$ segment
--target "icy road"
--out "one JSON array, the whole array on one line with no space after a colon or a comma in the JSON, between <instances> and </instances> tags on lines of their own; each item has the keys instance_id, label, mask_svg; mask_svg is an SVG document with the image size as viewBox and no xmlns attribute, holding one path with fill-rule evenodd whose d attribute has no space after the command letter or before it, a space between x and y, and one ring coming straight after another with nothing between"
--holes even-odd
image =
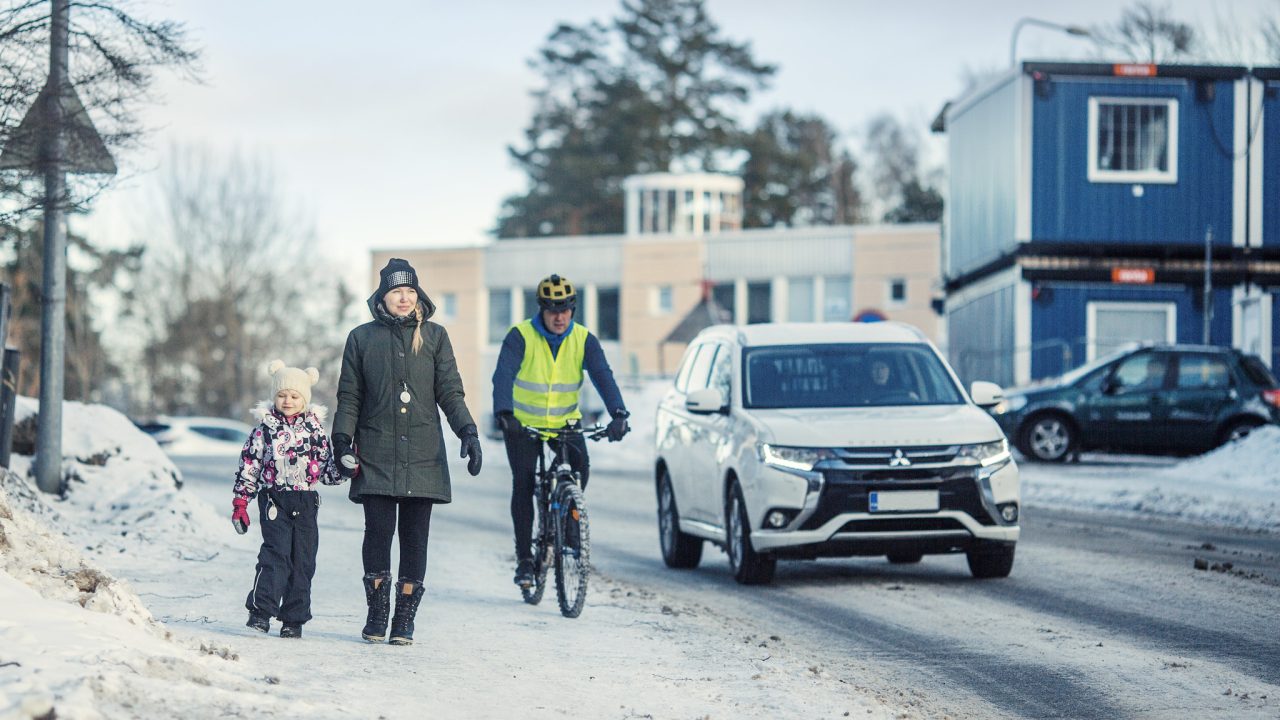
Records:
<instances>
[{"instance_id":1,"label":"icy road","mask_svg":"<svg viewBox=\"0 0 1280 720\"><path fill-rule=\"evenodd\" d=\"M932 556L915 566L892 566L880 558L781 563L773 586L743 588L732 581L724 555L710 546L696 571L671 571L659 559L652 482L646 473L594 471L588 494L595 568L588 608L578 621L560 618L550 596L539 608L523 605L511 581L507 467L498 459L475 481L455 471L455 502L434 515L427 586L416 647L406 650L357 644L364 609L358 581L361 516L341 491L326 494L314 622L307 626L305 677L291 677L299 668L290 643L246 634L241 607L257 545L245 542L192 570L221 577L194 600L173 599L171 578L133 578L156 615L180 632L214 634L259 667L280 667L282 678L311 699L369 708L388 718L411 714L410 707L435 707L449 716L504 716L525 707L535 716L612 717L1030 717L1034 718L1207 717L1277 717L1280 713L1280 537L1155 520L1028 506L1013 576L1005 580L972 581L962 556ZM182 463L191 490L220 507L229 505L226 460ZM1099 472L1084 466L1025 466L1024 476ZM1142 464L1113 467L1116 474L1146 472ZM1197 570L1197 558L1213 569Z\"/></svg>"}]
</instances>

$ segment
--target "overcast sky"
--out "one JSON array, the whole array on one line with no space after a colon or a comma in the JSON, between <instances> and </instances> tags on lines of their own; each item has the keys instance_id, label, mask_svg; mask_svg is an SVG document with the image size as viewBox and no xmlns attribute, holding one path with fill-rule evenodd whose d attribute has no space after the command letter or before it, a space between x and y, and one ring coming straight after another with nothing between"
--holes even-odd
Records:
<instances>
[{"instance_id":1,"label":"overcast sky","mask_svg":"<svg viewBox=\"0 0 1280 720\"><path fill-rule=\"evenodd\" d=\"M617 0L391 1L369 4L328 0L175 0L141 3L140 14L184 21L203 50L204 85L162 79L161 102L143 114L153 131L147 150L120 160L129 173L121 185L99 200L94 217L75 219L75 227L113 245L144 236L147 184L155 179L163 150L173 143L203 145L220 152L236 148L270 160L283 189L315 223L323 256L350 269L353 282L364 284L369 249L484 242L504 196L524 190L524 179L508 159L506 145L521 142L538 78L525 64L557 23L612 19L621 5ZM1007 67L1012 29L1021 16L1084 25L1114 21L1120 14L1115 0L974 0L707 0L708 11L728 38L752 43L757 59L780 66L769 90L759 93L743 117L780 106L820 114L853 143L871 115L887 111L922 128L961 87L963 74ZM1221 18L1247 28L1266 11L1280 16L1280 0L1169 1L1177 16L1213 28ZM1029 25L1018 35L1019 58L1087 58L1092 51L1087 41Z\"/></svg>"}]
</instances>

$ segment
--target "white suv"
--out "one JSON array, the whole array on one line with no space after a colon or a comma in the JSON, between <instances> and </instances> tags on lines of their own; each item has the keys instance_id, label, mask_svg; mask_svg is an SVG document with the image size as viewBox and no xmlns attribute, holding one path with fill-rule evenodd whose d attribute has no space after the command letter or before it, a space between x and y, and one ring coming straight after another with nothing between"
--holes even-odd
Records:
<instances>
[{"instance_id":1,"label":"white suv","mask_svg":"<svg viewBox=\"0 0 1280 720\"><path fill-rule=\"evenodd\" d=\"M934 346L914 326L886 323L720 325L705 329L691 342L672 388L658 407L656 425L656 481L660 537L664 562L672 568L696 568L706 539L726 549L735 578L742 583L771 582L777 559L885 554L892 563L916 563L926 554L965 552L974 577L1006 577L1011 571L1019 528L1020 481L1003 432L983 407L999 403L1003 390L990 382L973 382L968 394Z\"/></svg>"}]
</instances>

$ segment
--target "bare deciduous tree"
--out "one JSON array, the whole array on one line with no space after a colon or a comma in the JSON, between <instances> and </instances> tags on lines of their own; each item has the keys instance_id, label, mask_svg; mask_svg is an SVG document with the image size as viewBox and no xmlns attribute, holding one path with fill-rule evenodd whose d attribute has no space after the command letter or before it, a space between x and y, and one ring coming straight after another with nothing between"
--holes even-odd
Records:
<instances>
[{"instance_id":1,"label":"bare deciduous tree","mask_svg":"<svg viewBox=\"0 0 1280 720\"><path fill-rule=\"evenodd\" d=\"M260 370L273 356L322 368L336 365L342 348L338 315L352 297L314 251L314 231L283 195L268 163L236 154L220 160L207 150L186 148L170 152L160 186L160 207L143 284L138 290L145 341L140 365L148 396L142 405L152 412L199 412L240 417L259 396L266 381Z\"/></svg>"},{"instance_id":2,"label":"bare deciduous tree","mask_svg":"<svg viewBox=\"0 0 1280 720\"><path fill-rule=\"evenodd\" d=\"M1142 0L1124 9L1120 19L1114 23L1090 27L1090 35L1101 52L1110 55L1119 52L1134 62L1163 63L1178 59L1187 59L1195 52L1198 44L1198 33L1192 25L1174 18L1169 7Z\"/></svg>"}]
</instances>

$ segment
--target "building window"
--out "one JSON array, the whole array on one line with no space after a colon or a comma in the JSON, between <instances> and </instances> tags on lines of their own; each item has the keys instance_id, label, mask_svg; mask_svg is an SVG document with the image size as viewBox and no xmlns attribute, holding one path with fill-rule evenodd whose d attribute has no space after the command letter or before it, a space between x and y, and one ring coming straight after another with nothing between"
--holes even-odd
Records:
<instances>
[{"instance_id":1,"label":"building window","mask_svg":"<svg viewBox=\"0 0 1280 720\"><path fill-rule=\"evenodd\" d=\"M814 311L814 280L810 278L789 278L788 283L788 320L792 322L812 322L815 316Z\"/></svg>"},{"instance_id":2,"label":"building window","mask_svg":"<svg viewBox=\"0 0 1280 720\"><path fill-rule=\"evenodd\" d=\"M600 341L617 341L619 337L620 314L619 289L614 287L611 288L597 288L597 313L595 333Z\"/></svg>"},{"instance_id":3,"label":"building window","mask_svg":"<svg viewBox=\"0 0 1280 720\"><path fill-rule=\"evenodd\" d=\"M843 276L832 276L824 278L823 322L846 322L851 320L852 316L851 304L852 292L852 283L851 278Z\"/></svg>"},{"instance_id":4,"label":"building window","mask_svg":"<svg viewBox=\"0 0 1280 720\"><path fill-rule=\"evenodd\" d=\"M521 319L528 318L532 318L539 308L537 296L537 287L523 290L523 306L520 310L521 315Z\"/></svg>"},{"instance_id":5,"label":"building window","mask_svg":"<svg viewBox=\"0 0 1280 720\"><path fill-rule=\"evenodd\" d=\"M907 288L905 279L901 278L893 278L888 281L888 301L890 305L901 305L906 303L907 297Z\"/></svg>"},{"instance_id":6,"label":"building window","mask_svg":"<svg viewBox=\"0 0 1280 720\"><path fill-rule=\"evenodd\" d=\"M509 289L503 288L489 290L489 343L501 343L513 323L511 302L512 295Z\"/></svg>"},{"instance_id":7,"label":"building window","mask_svg":"<svg viewBox=\"0 0 1280 720\"><path fill-rule=\"evenodd\" d=\"M735 307L735 286L733 282L725 282L714 285L712 289L712 296L717 305L726 311L730 319L736 318Z\"/></svg>"},{"instance_id":8,"label":"building window","mask_svg":"<svg viewBox=\"0 0 1280 720\"><path fill-rule=\"evenodd\" d=\"M747 323L751 324L758 323L766 323L772 321L772 294L770 281L752 282L747 284Z\"/></svg>"},{"instance_id":9,"label":"building window","mask_svg":"<svg viewBox=\"0 0 1280 720\"><path fill-rule=\"evenodd\" d=\"M440 321L447 322L456 319L457 311L457 300L456 293L449 292L441 294L440 313Z\"/></svg>"},{"instance_id":10,"label":"building window","mask_svg":"<svg viewBox=\"0 0 1280 720\"><path fill-rule=\"evenodd\" d=\"M654 315L666 315L671 313L673 309L673 290L671 284L652 287L650 300L651 312Z\"/></svg>"},{"instance_id":11,"label":"building window","mask_svg":"<svg viewBox=\"0 0 1280 720\"><path fill-rule=\"evenodd\" d=\"M1088 178L1091 182L1152 183L1173 183L1177 182L1178 102L1170 98L1118 98L1090 97L1088 108Z\"/></svg>"},{"instance_id":12,"label":"building window","mask_svg":"<svg viewBox=\"0 0 1280 720\"><path fill-rule=\"evenodd\" d=\"M1132 344L1141 342L1164 343L1176 343L1176 305L1171 303L1137 302L1099 302L1087 302L1086 331L1087 359L1091 360Z\"/></svg>"}]
</instances>

